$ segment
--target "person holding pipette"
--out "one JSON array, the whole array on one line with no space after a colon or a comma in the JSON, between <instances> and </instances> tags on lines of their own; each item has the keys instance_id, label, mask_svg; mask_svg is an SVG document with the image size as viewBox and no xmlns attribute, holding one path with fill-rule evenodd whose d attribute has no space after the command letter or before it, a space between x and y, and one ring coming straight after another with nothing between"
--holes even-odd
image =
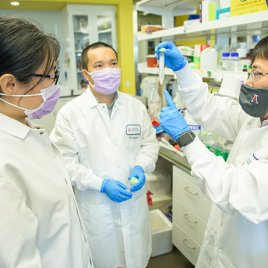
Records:
<instances>
[{"instance_id":1,"label":"person holding pipette","mask_svg":"<svg viewBox=\"0 0 268 268\"><path fill-rule=\"evenodd\" d=\"M160 125L181 147L191 167L191 172L202 190L214 203L208 223L203 243L196 267L201 268L215 267L220 268L267 268L268 260L268 197L267 193L268 185L268 78L268 37L264 37L256 46L251 56L252 64L249 70L249 78L241 87L239 101L229 98L212 95L208 91L208 86L188 65L186 60L172 42L161 42L155 49L156 57L160 57L160 49L165 48L165 65L174 71L180 85L180 94L193 118L207 130L212 131L234 143L227 162L211 153L202 142L191 131L183 117L175 106L171 97L166 90L164 93L168 106L163 108L160 114Z\"/></svg>"}]
</instances>

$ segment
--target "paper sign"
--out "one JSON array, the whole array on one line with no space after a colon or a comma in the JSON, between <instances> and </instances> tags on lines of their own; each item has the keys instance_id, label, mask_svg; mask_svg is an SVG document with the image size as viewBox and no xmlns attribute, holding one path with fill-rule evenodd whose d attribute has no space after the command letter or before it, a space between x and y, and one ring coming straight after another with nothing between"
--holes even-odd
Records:
<instances>
[{"instance_id":1,"label":"paper sign","mask_svg":"<svg viewBox=\"0 0 268 268\"><path fill-rule=\"evenodd\" d=\"M247 14L260 11L268 10L268 0L231 0L231 16L236 16L240 15Z\"/></svg>"}]
</instances>

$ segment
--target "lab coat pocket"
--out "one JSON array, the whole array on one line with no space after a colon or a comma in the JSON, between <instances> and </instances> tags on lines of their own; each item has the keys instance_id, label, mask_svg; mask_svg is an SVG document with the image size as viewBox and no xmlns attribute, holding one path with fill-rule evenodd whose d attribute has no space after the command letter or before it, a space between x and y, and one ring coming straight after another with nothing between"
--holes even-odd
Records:
<instances>
[{"instance_id":1,"label":"lab coat pocket","mask_svg":"<svg viewBox=\"0 0 268 268\"><path fill-rule=\"evenodd\" d=\"M139 152L141 144L141 135L126 135L125 139L125 143L126 149L132 152L132 153L134 152L136 152L134 153Z\"/></svg>"}]
</instances>

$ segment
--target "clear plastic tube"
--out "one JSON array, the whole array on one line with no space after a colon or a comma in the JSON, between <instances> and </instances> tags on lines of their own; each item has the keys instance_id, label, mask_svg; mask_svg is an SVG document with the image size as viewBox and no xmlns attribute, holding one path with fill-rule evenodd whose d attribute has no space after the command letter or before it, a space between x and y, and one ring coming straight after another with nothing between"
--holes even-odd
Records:
<instances>
[{"instance_id":1,"label":"clear plastic tube","mask_svg":"<svg viewBox=\"0 0 268 268\"><path fill-rule=\"evenodd\" d=\"M166 49L162 48L158 51L160 52L159 59L159 81L161 86L163 84L164 76L164 56L165 58L164 51Z\"/></svg>"}]
</instances>

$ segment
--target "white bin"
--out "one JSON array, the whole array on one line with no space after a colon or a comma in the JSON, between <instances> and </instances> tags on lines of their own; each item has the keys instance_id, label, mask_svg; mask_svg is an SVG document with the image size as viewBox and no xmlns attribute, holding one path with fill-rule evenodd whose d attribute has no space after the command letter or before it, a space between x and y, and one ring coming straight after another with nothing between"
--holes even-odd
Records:
<instances>
[{"instance_id":1,"label":"white bin","mask_svg":"<svg viewBox=\"0 0 268 268\"><path fill-rule=\"evenodd\" d=\"M155 209L150 211L151 230L152 232L152 253L151 255L152 257L164 254L169 252L172 251L173 247L172 242L172 224L166 216L159 209Z\"/></svg>"}]
</instances>

